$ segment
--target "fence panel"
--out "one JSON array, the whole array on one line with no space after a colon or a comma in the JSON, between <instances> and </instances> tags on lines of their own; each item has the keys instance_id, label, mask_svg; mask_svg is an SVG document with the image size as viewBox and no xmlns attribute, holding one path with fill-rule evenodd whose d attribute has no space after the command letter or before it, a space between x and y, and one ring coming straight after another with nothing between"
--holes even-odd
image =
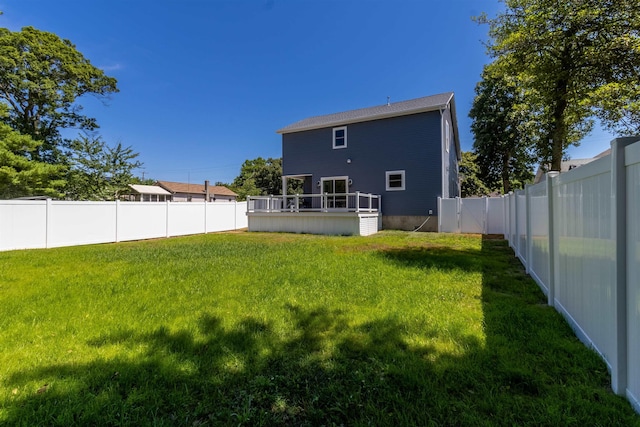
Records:
<instances>
[{"instance_id":1,"label":"fence panel","mask_svg":"<svg viewBox=\"0 0 640 427\"><path fill-rule=\"evenodd\" d=\"M167 237L167 202L145 202L143 203L120 203L119 207L118 228L118 239L121 241Z\"/></svg>"},{"instance_id":2,"label":"fence panel","mask_svg":"<svg viewBox=\"0 0 640 427\"><path fill-rule=\"evenodd\" d=\"M518 239L517 238L517 226L516 195L512 193L509 196L509 209L510 213L509 224L510 224L509 231L510 229L509 238L509 245L513 248L516 255L518 251L517 246Z\"/></svg>"},{"instance_id":3,"label":"fence panel","mask_svg":"<svg viewBox=\"0 0 640 427\"><path fill-rule=\"evenodd\" d=\"M247 212L248 208L246 200L245 202L238 202L236 206L235 217L235 229L239 229L248 228L248 219Z\"/></svg>"},{"instance_id":4,"label":"fence panel","mask_svg":"<svg viewBox=\"0 0 640 427\"><path fill-rule=\"evenodd\" d=\"M113 242L116 237L116 202L84 202L62 201L50 201L48 241L48 247L56 247Z\"/></svg>"},{"instance_id":5,"label":"fence panel","mask_svg":"<svg viewBox=\"0 0 640 427\"><path fill-rule=\"evenodd\" d=\"M536 185L529 187L529 192L530 200L529 207L530 211L528 216L530 223L531 236L529 236L531 249L529 264L529 272L543 290L548 295L549 279L550 250L549 245L549 224L547 186L546 180Z\"/></svg>"},{"instance_id":6,"label":"fence panel","mask_svg":"<svg viewBox=\"0 0 640 427\"><path fill-rule=\"evenodd\" d=\"M563 174L554 180L554 205L557 209L555 217L558 242L558 253L559 265L555 289L556 305L570 321L582 339L591 343L610 364L610 357L615 354L615 242L612 228L611 171L611 159L607 157L582 166L572 173Z\"/></svg>"},{"instance_id":7,"label":"fence panel","mask_svg":"<svg viewBox=\"0 0 640 427\"><path fill-rule=\"evenodd\" d=\"M481 234L485 232L486 200L485 198L470 198L468 199L460 199L460 232L465 233L472 233Z\"/></svg>"},{"instance_id":8,"label":"fence panel","mask_svg":"<svg viewBox=\"0 0 640 427\"><path fill-rule=\"evenodd\" d=\"M101 202L9 200L0 202L0 251L92 244L173 236L247 228L246 202L234 203L215 203Z\"/></svg>"},{"instance_id":9,"label":"fence panel","mask_svg":"<svg viewBox=\"0 0 640 427\"><path fill-rule=\"evenodd\" d=\"M459 199L457 198L447 199L439 198L439 209L438 214L439 232L450 233L459 232L458 212L459 204Z\"/></svg>"},{"instance_id":10,"label":"fence panel","mask_svg":"<svg viewBox=\"0 0 640 427\"><path fill-rule=\"evenodd\" d=\"M516 214L517 217L516 222L516 247L517 249L516 254L523 264L526 266L528 262L527 257L527 213L526 194L524 190L519 190L515 192Z\"/></svg>"},{"instance_id":11,"label":"fence panel","mask_svg":"<svg viewBox=\"0 0 640 427\"><path fill-rule=\"evenodd\" d=\"M627 396L639 413L640 411L640 363L636 363L640 360L640 220L640 142L625 148L626 163L627 193L627 301L628 373Z\"/></svg>"},{"instance_id":12,"label":"fence panel","mask_svg":"<svg viewBox=\"0 0 640 427\"><path fill-rule=\"evenodd\" d=\"M207 205L207 211L206 232L214 232L226 230L235 229L236 225L236 202L227 202L225 203L220 202Z\"/></svg>"},{"instance_id":13,"label":"fence panel","mask_svg":"<svg viewBox=\"0 0 640 427\"><path fill-rule=\"evenodd\" d=\"M168 236L176 236L205 233L205 219L204 208L205 202L191 202L187 203L169 203Z\"/></svg>"},{"instance_id":14,"label":"fence panel","mask_svg":"<svg viewBox=\"0 0 640 427\"><path fill-rule=\"evenodd\" d=\"M22 249L42 248L46 246L46 227L47 205L47 201L0 201L0 251Z\"/></svg>"},{"instance_id":15,"label":"fence panel","mask_svg":"<svg viewBox=\"0 0 640 427\"><path fill-rule=\"evenodd\" d=\"M505 225L504 216L506 199L503 197L491 197L487 199L486 230L486 234L505 234Z\"/></svg>"}]
</instances>

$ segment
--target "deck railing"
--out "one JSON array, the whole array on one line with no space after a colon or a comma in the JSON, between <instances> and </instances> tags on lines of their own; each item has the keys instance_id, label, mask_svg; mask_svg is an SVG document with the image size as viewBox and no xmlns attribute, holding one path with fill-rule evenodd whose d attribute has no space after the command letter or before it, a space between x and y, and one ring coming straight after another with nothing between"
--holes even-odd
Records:
<instances>
[{"instance_id":1,"label":"deck railing","mask_svg":"<svg viewBox=\"0 0 640 427\"><path fill-rule=\"evenodd\" d=\"M354 192L356 193L337 193L282 195L274 196L249 196L247 199L247 212L251 213L256 212L268 213L273 212L364 212L379 212L381 204L381 196L367 193Z\"/></svg>"}]
</instances>

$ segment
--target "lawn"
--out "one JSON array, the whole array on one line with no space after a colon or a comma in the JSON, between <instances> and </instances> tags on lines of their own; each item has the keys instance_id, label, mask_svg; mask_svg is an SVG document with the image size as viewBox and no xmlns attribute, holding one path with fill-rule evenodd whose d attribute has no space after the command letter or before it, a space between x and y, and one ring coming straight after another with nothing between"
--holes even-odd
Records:
<instances>
[{"instance_id":1,"label":"lawn","mask_svg":"<svg viewBox=\"0 0 640 427\"><path fill-rule=\"evenodd\" d=\"M149 241L0 253L0 425L441 425L639 425L640 419L626 400L611 393L606 365L576 339L559 314L545 304L545 297L523 271L504 241L470 236L385 232L369 237L340 237L255 233L224 233Z\"/></svg>"}]
</instances>

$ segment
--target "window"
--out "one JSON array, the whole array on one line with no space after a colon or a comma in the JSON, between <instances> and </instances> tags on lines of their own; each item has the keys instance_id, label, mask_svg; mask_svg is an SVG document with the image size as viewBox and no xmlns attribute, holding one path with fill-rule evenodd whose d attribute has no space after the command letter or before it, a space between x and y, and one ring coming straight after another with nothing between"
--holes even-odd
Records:
<instances>
[{"instance_id":1,"label":"window","mask_svg":"<svg viewBox=\"0 0 640 427\"><path fill-rule=\"evenodd\" d=\"M339 127L337 128L333 128L333 149L339 149L347 147L347 127Z\"/></svg>"},{"instance_id":2,"label":"window","mask_svg":"<svg viewBox=\"0 0 640 427\"><path fill-rule=\"evenodd\" d=\"M405 190L405 170L400 170L396 171L386 171L386 191L401 191Z\"/></svg>"}]
</instances>

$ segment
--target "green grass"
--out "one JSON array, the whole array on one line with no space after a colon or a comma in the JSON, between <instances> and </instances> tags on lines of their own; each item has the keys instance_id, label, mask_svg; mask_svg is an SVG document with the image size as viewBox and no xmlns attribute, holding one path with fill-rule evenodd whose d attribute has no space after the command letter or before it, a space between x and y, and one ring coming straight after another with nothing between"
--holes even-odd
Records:
<instances>
[{"instance_id":1,"label":"green grass","mask_svg":"<svg viewBox=\"0 0 640 427\"><path fill-rule=\"evenodd\" d=\"M17 425L578 425L640 425L640 419L625 399L612 394L605 364L575 338L559 314L545 305L545 297L523 271L504 241L467 236L387 232L366 238L250 233L217 234L141 242L0 253L0 424Z\"/></svg>"}]
</instances>

